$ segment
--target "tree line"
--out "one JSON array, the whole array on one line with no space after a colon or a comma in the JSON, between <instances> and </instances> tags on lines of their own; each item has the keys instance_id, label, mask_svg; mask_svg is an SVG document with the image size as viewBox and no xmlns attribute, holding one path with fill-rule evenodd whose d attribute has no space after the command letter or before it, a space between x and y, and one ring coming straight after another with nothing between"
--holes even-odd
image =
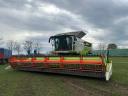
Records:
<instances>
[{"instance_id":1,"label":"tree line","mask_svg":"<svg viewBox=\"0 0 128 96\"><path fill-rule=\"evenodd\" d=\"M99 51L100 50L113 49L118 49L118 46L114 43L109 43L106 47L106 44L100 43L98 46Z\"/></svg>"},{"instance_id":2,"label":"tree line","mask_svg":"<svg viewBox=\"0 0 128 96\"><path fill-rule=\"evenodd\" d=\"M28 55L33 54L39 54L42 47L40 42L36 42L31 40L24 41L23 43L16 42L18 41L9 40L6 44L7 49L11 50L13 53L15 51L18 55L22 53L21 52L25 51Z\"/></svg>"},{"instance_id":3,"label":"tree line","mask_svg":"<svg viewBox=\"0 0 128 96\"><path fill-rule=\"evenodd\" d=\"M11 50L13 53L15 51L18 55L22 53L22 52L26 52L28 55L33 54L40 54L41 48L42 48L42 44L40 42L32 41L34 40L29 40L25 41L22 43L16 42L18 41L9 40L6 44L7 49ZM109 43L106 47L106 44L100 43L98 46L98 50L114 49L116 49L119 47L114 43ZM2 40L1 38L0 40Z\"/></svg>"}]
</instances>

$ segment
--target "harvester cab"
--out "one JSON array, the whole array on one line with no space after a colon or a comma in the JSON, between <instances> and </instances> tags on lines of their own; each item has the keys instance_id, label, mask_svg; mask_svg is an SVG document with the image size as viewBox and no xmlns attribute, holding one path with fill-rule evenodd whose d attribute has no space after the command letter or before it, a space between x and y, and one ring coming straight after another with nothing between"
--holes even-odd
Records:
<instances>
[{"instance_id":1,"label":"harvester cab","mask_svg":"<svg viewBox=\"0 0 128 96\"><path fill-rule=\"evenodd\" d=\"M64 54L79 54L84 55L90 52L91 52L91 50L92 44L88 42L81 39L82 37L86 35L83 31L78 31L76 32L71 32L59 34L52 36L49 38L49 42L51 42L51 43L54 48L54 49L53 53Z\"/></svg>"}]
</instances>

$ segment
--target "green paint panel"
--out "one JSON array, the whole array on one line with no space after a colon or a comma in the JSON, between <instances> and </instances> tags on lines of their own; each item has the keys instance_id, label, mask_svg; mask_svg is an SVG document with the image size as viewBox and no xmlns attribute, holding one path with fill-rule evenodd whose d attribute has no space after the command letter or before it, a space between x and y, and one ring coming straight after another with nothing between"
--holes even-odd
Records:
<instances>
[{"instance_id":1,"label":"green paint panel","mask_svg":"<svg viewBox=\"0 0 128 96\"><path fill-rule=\"evenodd\" d=\"M80 60L80 57L64 57L64 60Z\"/></svg>"},{"instance_id":2,"label":"green paint panel","mask_svg":"<svg viewBox=\"0 0 128 96\"><path fill-rule=\"evenodd\" d=\"M44 57L37 57L36 60L44 60Z\"/></svg>"},{"instance_id":3,"label":"green paint panel","mask_svg":"<svg viewBox=\"0 0 128 96\"><path fill-rule=\"evenodd\" d=\"M99 57L83 57L83 60L101 60L101 58Z\"/></svg>"},{"instance_id":4,"label":"green paint panel","mask_svg":"<svg viewBox=\"0 0 128 96\"><path fill-rule=\"evenodd\" d=\"M49 57L50 60L60 60L60 57Z\"/></svg>"}]
</instances>

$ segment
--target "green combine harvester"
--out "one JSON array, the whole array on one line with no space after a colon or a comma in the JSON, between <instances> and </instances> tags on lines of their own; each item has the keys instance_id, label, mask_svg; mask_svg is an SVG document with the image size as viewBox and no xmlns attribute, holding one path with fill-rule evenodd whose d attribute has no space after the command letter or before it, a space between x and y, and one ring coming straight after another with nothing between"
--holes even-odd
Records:
<instances>
[{"instance_id":1,"label":"green combine harvester","mask_svg":"<svg viewBox=\"0 0 128 96\"><path fill-rule=\"evenodd\" d=\"M54 49L54 51L52 51L50 55L40 56L42 55L24 56L12 56L9 61L12 68L18 70L31 71L44 72L53 73L66 74L75 75L92 77L101 78L105 79L107 81L109 80L112 74L112 61L109 60L108 55L109 54L102 54L98 56L94 55L92 55L92 44L88 42L81 39L82 37L86 35L83 31L78 31L76 32L71 32L59 34L52 36L49 39L49 44L50 42Z\"/></svg>"}]
</instances>

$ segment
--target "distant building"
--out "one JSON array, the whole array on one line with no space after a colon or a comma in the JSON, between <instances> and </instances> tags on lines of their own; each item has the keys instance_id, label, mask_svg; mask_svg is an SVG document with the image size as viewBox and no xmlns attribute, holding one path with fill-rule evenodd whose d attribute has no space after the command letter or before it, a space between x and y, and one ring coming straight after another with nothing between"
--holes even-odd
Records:
<instances>
[{"instance_id":1,"label":"distant building","mask_svg":"<svg viewBox=\"0 0 128 96\"><path fill-rule=\"evenodd\" d=\"M113 49L109 50L109 55L112 56L128 56L128 49ZM107 52L107 50L94 50L93 53L94 54L100 55L101 54L106 54Z\"/></svg>"}]
</instances>

